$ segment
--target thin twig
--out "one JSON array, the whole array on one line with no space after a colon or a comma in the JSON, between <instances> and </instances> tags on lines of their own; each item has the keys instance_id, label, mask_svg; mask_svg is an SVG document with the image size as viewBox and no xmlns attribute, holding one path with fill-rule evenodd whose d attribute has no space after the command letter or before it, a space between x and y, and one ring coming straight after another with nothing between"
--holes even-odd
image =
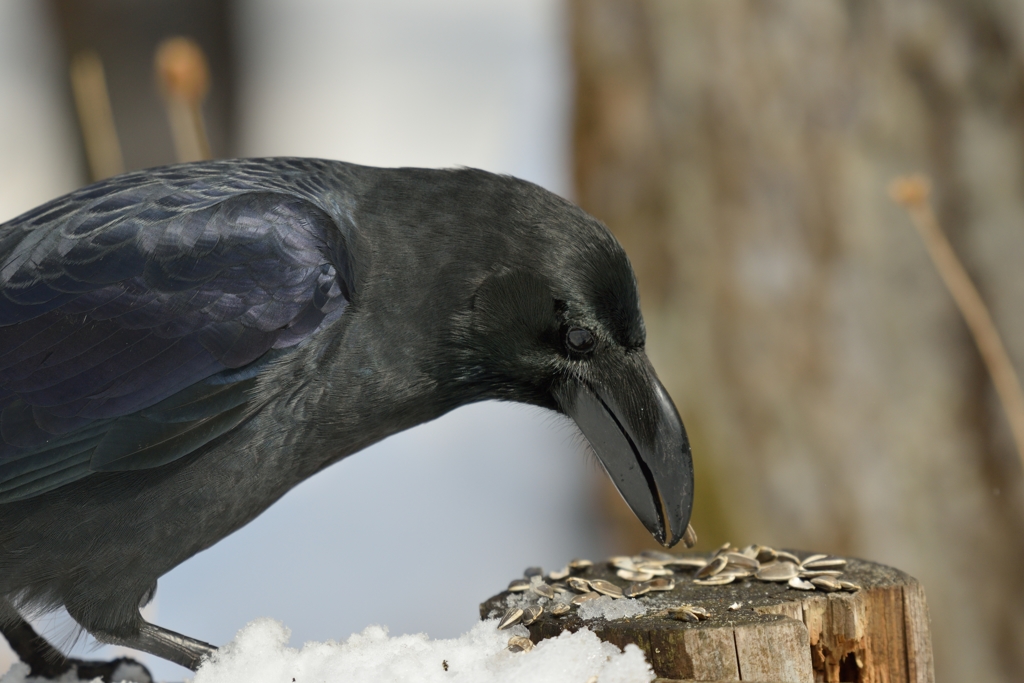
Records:
<instances>
[{"instance_id":1,"label":"thin twig","mask_svg":"<svg viewBox=\"0 0 1024 683\"><path fill-rule=\"evenodd\" d=\"M188 38L179 36L166 39L158 47L155 57L156 73L164 98L177 156L179 162L197 161L211 158L210 148L202 114L202 103L209 90L210 84L209 68L204 54L198 43Z\"/></svg>"},{"instance_id":2,"label":"thin twig","mask_svg":"<svg viewBox=\"0 0 1024 683\"><path fill-rule=\"evenodd\" d=\"M952 295L972 334L986 366L1008 419L1021 461L1024 467L1024 391L989 312L980 295L939 225L929 200L930 184L925 176L915 175L895 179L889 186L890 197L907 209L914 225L924 242L927 250L945 284Z\"/></svg>"},{"instance_id":3,"label":"thin twig","mask_svg":"<svg viewBox=\"0 0 1024 683\"><path fill-rule=\"evenodd\" d=\"M94 50L84 50L75 54L70 63L70 78L91 177L95 181L124 172L123 157L114 121L102 61Z\"/></svg>"}]
</instances>

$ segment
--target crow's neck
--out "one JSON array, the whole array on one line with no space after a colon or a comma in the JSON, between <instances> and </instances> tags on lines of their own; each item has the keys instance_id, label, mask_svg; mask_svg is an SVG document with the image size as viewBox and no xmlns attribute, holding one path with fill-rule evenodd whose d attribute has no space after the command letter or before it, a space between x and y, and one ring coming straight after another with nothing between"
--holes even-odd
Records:
<instances>
[{"instance_id":1,"label":"crow's neck","mask_svg":"<svg viewBox=\"0 0 1024 683\"><path fill-rule=\"evenodd\" d=\"M312 447L308 456L310 463L318 470L391 435L441 416L453 409L472 401L472 397L437 379L437 368L446 362L444 349L428 337L390 326L381 329L379 322L354 310L352 316L345 316L335 325L339 328L321 348L309 348L299 362L302 382L307 385L308 442Z\"/></svg>"}]
</instances>

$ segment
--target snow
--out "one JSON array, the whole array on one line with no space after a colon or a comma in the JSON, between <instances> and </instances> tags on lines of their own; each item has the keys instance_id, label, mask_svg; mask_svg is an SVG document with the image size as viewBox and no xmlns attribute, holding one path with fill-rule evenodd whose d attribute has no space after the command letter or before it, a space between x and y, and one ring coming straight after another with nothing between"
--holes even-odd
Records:
<instances>
[{"instance_id":1,"label":"snow","mask_svg":"<svg viewBox=\"0 0 1024 683\"><path fill-rule=\"evenodd\" d=\"M511 653L506 649L508 640L512 635L529 635L524 627L518 626L502 631L496 629L497 620L482 621L458 638L431 640L425 634L390 636L385 627L371 626L341 642L307 643L300 650L288 646L290 631L274 619L259 619L248 625L197 672L193 683L335 683L504 683L519 682L542 683L585 683L596 675L601 683L648 683L655 678L640 649L631 644L622 652L615 646L601 641L587 628L543 641L529 652Z\"/></svg>"},{"instance_id":2,"label":"snow","mask_svg":"<svg viewBox=\"0 0 1024 683\"><path fill-rule=\"evenodd\" d=\"M586 683L596 676L599 683L649 683L655 678L640 649L630 644L623 650L602 641L587 628L542 641L529 652L512 653L506 649L509 637L529 635L522 625L498 632L496 619L482 621L458 638L430 640L425 634L390 636L386 627L371 626L341 642L310 642L298 649L289 646L290 631L276 620L262 618L244 627L232 642L222 648L197 671L193 683L441 683ZM0 683L34 683L37 679L27 679L28 667L18 662L0 679ZM78 683L71 673L60 683ZM618 600L614 603L637 602Z\"/></svg>"},{"instance_id":3,"label":"snow","mask_svg":"<svg viewBox=\"0 0 1024 683\"><path fill-rule=\"evenodd\" d=\"M582 603L578 609L579 617L585 621L600 618L608 620L637 617L645 614L647 610L646 606L636 599L614 599L608 596L600 596L602 597Z\"/></svg>"},{"instance_id":4,"label":"snow","mask_svg":"<svg viewBox=\"0 0 1024 683\"><path fill-rule=\"evenodd\" d=\"M529 652L512 653L507 650L509 637L530 635L522 624L499 632L496 619L483 620L457 639L430 639L425 634L390 636L386 627L371 626L341 642L310 642L298 649L289 646L291 631L275 619L261 618L250 623L198 670L192 683L416 683L588 683L595 679L603 683L649 683L655 678L640 649L630 644L624 650L603 641L585 627L574 633L564 632L558 637L541 641ZM613 619L644 614L645 608L636 600L613 600L605 596L580 605L581 617ZM28 677L28 666L18 662L0 679L0 683L45 683ZM71 672L58 683L80 683Z\"/></svg>"}]
</instances>

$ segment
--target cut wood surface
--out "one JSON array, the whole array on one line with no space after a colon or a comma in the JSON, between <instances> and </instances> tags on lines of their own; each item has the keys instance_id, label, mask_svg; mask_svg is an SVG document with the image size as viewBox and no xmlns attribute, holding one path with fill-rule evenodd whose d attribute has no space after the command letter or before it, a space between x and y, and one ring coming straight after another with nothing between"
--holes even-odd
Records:
<instances>
[{"instance_id":1,"label":"cut wood surface","mask_svg":"<svg viewBox=\"0 0 1024 683\"><path fill-rule=\"evenodd\" d=\"M534 642L586 626L606 641L622 647L632 643L643 649L657 676L667 680L789 682L932 683L934 679L928 617L923 591L915 579L891 567L850 558L842 578L862 586L858 592L805 592L789 588L786 583L768 583L746 578L721 587L693 584L689 571L677 572L673 591L647 594L637 599L647 607L645 616L614 620L596 619L584 622L575 610L560 618L546 613L528 627ZM667 611L685 605L703 607L711 617L693 624L671 618ZM605 579L625 588L627 584L604 562L575 574L586 579ZM493 597L481 605L482 618L504 612L507 592Z\"/></svg>"}]
</instances>

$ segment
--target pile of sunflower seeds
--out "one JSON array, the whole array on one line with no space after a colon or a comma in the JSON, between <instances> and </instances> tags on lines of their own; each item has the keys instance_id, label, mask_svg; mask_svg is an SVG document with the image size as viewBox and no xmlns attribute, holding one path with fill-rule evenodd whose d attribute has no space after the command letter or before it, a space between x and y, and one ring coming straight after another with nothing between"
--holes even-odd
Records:
<instances>
[{"instance_id":1,"label":"pile of sunflower seeds","mask_svg":"<svg viewBox=\"0 0 1024 683\"><path fill-rule=\"evenodd\" d=\"M607 560L617 577L629 583L623 587L602 579L587 579L579 576L594 565L590 560L576 559L561 569L545 574L540 567L527 568L523 578L513 580L508 587L507 610L499 621L498 629L507 629L517 624L530 625L546 613L556 617L564 616L583 603L604 595L614 599L637 598L651 593L674 590L679 574L693 572L691 582L696 585L719 586L746 579L787 584L793 590L831 592L860 590L860 586L840 578L846 567L846 559L816 553L802 560L791 553L761 545L750 545L740 549L726 543L708 558L679 556L657 551L645 551L635 556L615 556ZM665 611L665 617L693 622L707 619L710 615L704 608L684 605ZM516 652L529 650L520 635L509 640L509 649ZM728 609L737 610L742 603L734 603ZM695 541L691 527L687 534Z\"/></svg>"},{"instance_id":2,"label":"pile of sunflower seeds","mask_svg":"<svg viewBox=\"0 0 1024 683\"><path fill-rule=\"evenodd\" d=\"M822 554L812 555L802 560L791 553L766 546L750 545L742 549L735 548L726 543L715 552L708 561L701 558L687 558L691 566L696 567L693 583L700 585L725 585L741 579L750 578L766 582L786 582L792 589L808 591L817 590L828 592L861 590L860 586L852 582L840 579L846 567L847 560ZM665 553L654 553L660 556L673 557Z\"/></svg>"}]
</instances>

